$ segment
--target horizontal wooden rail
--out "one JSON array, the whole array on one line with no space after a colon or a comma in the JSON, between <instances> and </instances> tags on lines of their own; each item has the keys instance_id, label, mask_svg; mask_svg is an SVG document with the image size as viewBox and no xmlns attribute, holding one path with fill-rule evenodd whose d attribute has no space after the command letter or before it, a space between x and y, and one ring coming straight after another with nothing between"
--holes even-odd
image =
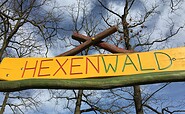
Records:
<instances>
[{"instance_id":1,"label":"horizontal wooden rail","mask_svg":"<svg viewBox=\"0 0 185 114\"><path fill-rule=\"evenodd\" d=\"M157 83L168 82L174 82L185 81L185 71L176 71L174 72L166 72L156 73L140 74L129 76L125 76L106 78L86 79L73 79L69 80L43 79L31 79L16 81L0 81L0 90L1 92L5 92L10 91L8 92L17 91L28 89L77 89L96 90L109 89L119 87L123 87L135 85L140 85Z\"/></svg>"}]
</instances>

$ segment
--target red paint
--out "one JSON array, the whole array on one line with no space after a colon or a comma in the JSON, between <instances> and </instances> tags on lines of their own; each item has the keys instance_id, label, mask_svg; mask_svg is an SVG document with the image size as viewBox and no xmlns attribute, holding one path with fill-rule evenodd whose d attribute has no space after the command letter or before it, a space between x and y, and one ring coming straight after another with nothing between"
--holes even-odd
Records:
<instances>
[{"instance_id":1,"label":"red paint","mask_svg":"<svg viewBox=\"0 0 185 114\"><path fill-rule=\"evenodd\" d=\"M52 75L54 76L59 72L57 71L62 70L66 76L66 74L67 74L63 67L66 63L68 60L67 58L64 63L61 65L59 61L56 59L56 63L57 62L59 66L58 70Z\"/></svg>"},{"instance_id":2,"label":"red paint","mask_svg":"<svg viewBox=\"0 0 185 114\"><path fill-rule=\"evenodd\" d=\"M88 71L88 63L92 63L91 64L98 73L99 73L99 56L97 56L97 67L95 66L91 60L87 57L86 58L86 75Z\"/></svg>"},{"instance_id":3,"label":"red paint","mask_svg":"<svg viewBox=\"0 0 185 114\"><path fill-rule=\"evenodd\" d=\"M49 67L47 66L43 66L43 63L46 62L53 61L53 59L49 59L45 60L41 60L40 65L39 72L38 73L38 77L45 76L50 76L50 74L41 74L41 70L45 69L49 69Z\"/></svg>"},{"instance_id":4,"label":"red paint","mask_svg":"<svg viewBox=\"0 0 185 114\"><path fill-rule=\"evenodd\" d=\"M70 71L70 75L83 74L82 72L74 72L72 71L74 67L80 67L82 65L78 64L75 64L73 63L75 59L76 60L83 59L83 57L79 57L77 58L71 58L71 62Z\"/></svg>"},{"instance_id":5,"label":"red paint","mask_svg":"<svg viewBox=\"0 0 185 114\"><path fill-rule=\"evenodd\" d=\"M34 78L36 70L38 62L38 61L37 59L35 66L30 68L27 68L28 61L26 61L23 73L22 74L22 78L23 78L26 70L34 70L33 75Z\"/></svg>"}]
</instances>

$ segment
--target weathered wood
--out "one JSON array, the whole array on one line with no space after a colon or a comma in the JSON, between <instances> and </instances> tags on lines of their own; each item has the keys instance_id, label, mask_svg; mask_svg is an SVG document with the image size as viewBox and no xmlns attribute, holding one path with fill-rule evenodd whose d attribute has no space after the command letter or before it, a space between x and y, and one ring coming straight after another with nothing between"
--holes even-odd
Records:
<instances>
[{"instance_id":1,"label":"weathered wood","mask_svg":"<svg viewBox=\"0 0 185 114\"><path fill-rule=\"evenodd\" d=\"M132 53L135 51L133 50L128 50L121 48L118 47L114 45L107 43L103 41L99 41L101 42L97 42L97 44L94 44L97 46L108 51L112 53ZM72 38L78 41L84 42L90 39L90 37L86 36L83 35L78 33L74 32L72 36Z\"/></svg>"},{"instance_id":2,"label":"weathered wood","mask_svg":"<svg viewBox=\"0 0 185 114\"><path fill-rule=\"evenodd\" d=\"M82 44L78 46L77 47L70 50L64 53L57 56L58 57L62 56L66 56L75 55L87 48L94 44L95 44L100 41L104 38L116 32L117 30L117 26L113 26L108 29L100 33L89 39Z\"/></svg>"},{"instance_id":3,"label":"weathered wood","mask_svg":"<svg viewBox=\"0 0 185 114\"><path fill-rule=\"evenodd\" d=\"M77 79L67 80L47 79L31 79L16 81L0 81L0 90L1 92L14 91L18 91L28 89L84 89L89 90L87 89L94 90L98 90L114 88L119 87L123 87L137 85L151 84L155 83L170 82L176 82L185 81L185 71L178 71L174 72L166 72L156 73L142 74L138 74L131 76L127 76L110 78L106 78L88 79Z\"/></svg>"},{"instance_id":4,"label":"weathered wood","mask_svg":"<svg viewBox=\"0 0 185 114\"><path fill-rule=\"evenodd\" d=\"M20 80L33 78L40 79L46 79L44 78L53 79L62 79L93 78L102 77L123 76L136 74L151 73L156 72L179 71L185 70L185 56L183 52L185 52L185 47L177 48L147 52L127 54L113 54L99 55L77 56L69 56L50 58L4 58L0 66L0 80Z\"/></svg>"}]
</instances>

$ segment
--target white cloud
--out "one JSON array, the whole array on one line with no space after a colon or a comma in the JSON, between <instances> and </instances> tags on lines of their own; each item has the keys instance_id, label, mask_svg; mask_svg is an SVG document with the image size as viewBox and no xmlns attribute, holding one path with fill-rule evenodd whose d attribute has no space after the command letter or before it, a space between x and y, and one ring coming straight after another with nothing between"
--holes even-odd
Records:
<instances>
[{"instance_id":1,"label":"white cloud","mask_svg":"<svg viewBox=\"0 0 185 114\"><path fill-rule=\"evenodd\" d=\"M76 3L77 0L56 0L56 2L60 4L62 6L68 6L73 4Z\"/></svg>"}]
</instances>

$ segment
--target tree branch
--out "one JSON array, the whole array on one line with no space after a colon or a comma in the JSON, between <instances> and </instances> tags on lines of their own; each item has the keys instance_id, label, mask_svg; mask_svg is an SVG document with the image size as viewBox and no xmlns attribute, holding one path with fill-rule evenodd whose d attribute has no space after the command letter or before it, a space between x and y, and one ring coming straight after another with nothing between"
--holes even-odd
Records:
<instances>
[{"instance_id":1,"label":"tree branch","mask_svg":"<svg viewBox=\"0 0 185 114\"><path fill-rule=\"evenodd\" d=\"M157 111L157 110L146 104L143 105L157 114L163 114Z\"/></svg>"},{"instance_id":2,"label":"tree branch","mask_svg":"<svg viewBox=\"0 0 185 114\"><path fill-rule=\"evenodd\" d=\"M163 42L174 36L183 28L185 27L183 26L182 26L178 28L175 33L170 33L172 34L163 39L159 40L155 40L149 43L150 42L147 42L135 45L133 49L134 49L139 46L153 45L155 43Z\"/></svg>"},{"instance_id":3,"label":"tree branch","mask_svg":"<svg viewBox=\"0 0 185 114\"><path fill-rule=\"evenodd\" d=\"M98 1L101 5L101 6L107 10L108 11L114 14L120 18L122 18L122 16L113 11L108 8L99 0Z\"/></svg>"},{"instance_id":4,"label":"tree branch","mask_svg":"<svg viewBox=\"0 0 185 114\"><path fill-rule=\"evenodd\" d=\"M152 93L142 104L144 105L151 97L162 89L166 87L166 86L170 84L171 83L168 83L164 85Z\"/></svg>"}]
</instances>

